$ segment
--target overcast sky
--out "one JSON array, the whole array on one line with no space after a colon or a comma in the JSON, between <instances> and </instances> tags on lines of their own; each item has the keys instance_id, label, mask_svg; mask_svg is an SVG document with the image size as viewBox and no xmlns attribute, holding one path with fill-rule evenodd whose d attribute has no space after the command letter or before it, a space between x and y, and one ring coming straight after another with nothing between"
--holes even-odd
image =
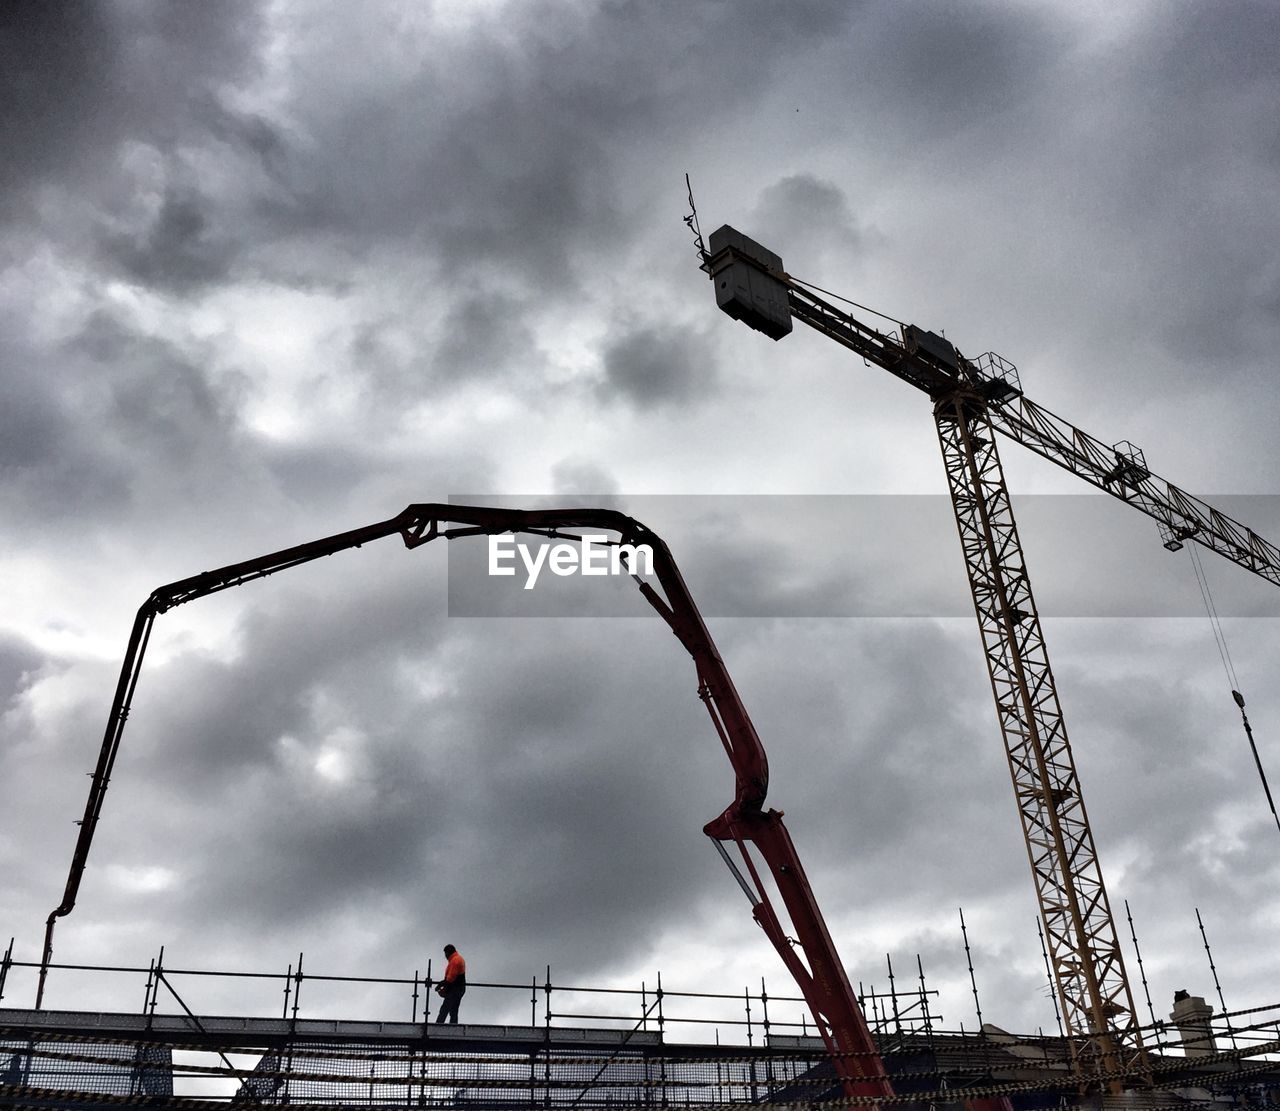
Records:
<instances>
[{"instance_id":1,"label":"overcast sky","mask_svg":"<svg viewBox=\"0 0 1280 1111\"><path fill-rule=\"evenodd\" d=\"M920 954L947 1027L975 1024L957 910L964 906L985 1019L1016 1030L1053 1029L1030 880L926 398L804 327L777 345L719 313L683 219L690 173L704 234L728 221L780 254L792 274L1018 364L1027 395L1107 442L1134 441L1155 471L1279 539L1276 353L1280 348L1279 11L1273 3L509 2L10 2L0 15L0 514L0 930L22 959L38 960L45 915L58 904L133 613L156 585L449 498L620 506L663 534L700 602L772 759L771 804L783 809L853 981L884 986L885 954L909 972ZM406 551L395 538L167 613L159 619L76 910L58 926L58 961L146 965L163 944L170 965L280 971L301 952L316 973L406 977L455 942L477 980L527 983L550 965L558 982L727 991L788 980L700 828L732 799L733 777L696 694L691 662L625 582L575 579L590 618L449 616L449 564L485 558L482 544ZM1025 500L1024 539L1111 900L1132 907L1157 1016L1180 987L1216 999L1193 908L1200 908L1229 1007L1275 1002L1280 849L1187 554L1167 555L1151 522L1086 487L1010 442L1005 473ZM1280 789L1277 589L1208 553L1204 557L1263 757ZM274 1010L279 989L193 983L194 1010ZM474 992L462 1018L523 1021L528 997ZM402 1018L403 1000L331 1003L350 1017ZM50 981L50 1006L74 1006L91 992L69 974ZM1148 1016L1124 920L1119 922L1142 1017ZM97 1002L135 1007L141 984ZM30 1004L30 981L16 981L5 1002Z\"/></svg>"}]
</instances>

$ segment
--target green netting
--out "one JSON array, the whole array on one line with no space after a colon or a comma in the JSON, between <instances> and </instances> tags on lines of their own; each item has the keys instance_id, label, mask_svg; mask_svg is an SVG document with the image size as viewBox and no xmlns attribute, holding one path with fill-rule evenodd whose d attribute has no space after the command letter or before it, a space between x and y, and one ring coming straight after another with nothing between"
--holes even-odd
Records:
<instances>
[{"instance_id":1,"label":"green netting","mask_svg":"<svg viewBox=\"0 0 1280 1111\"><path fill-rule=\"evenodd\" d=\"M71 1042L61 1038L48 1040L36 1038L27 1040L0 1040L0 1086L44 1088L117 1096L169 1096L173 1095L171 1051L167 1047L142 1044L131 1045ZM69 1059L78 1055L96 1059L88 1061Z\"/></svg>"},{"instance_id":2,"label":"green netting","mask_svg":"<svg viewBox=\"0 0 1280 1111\"><path fill-rule=\"evenodd\" d=\"M606 1108L700 1106L821 1099L835 1094L831 1066L820 1056L773 1056L750 1060L688 1060L627 1049L605 1057L600 1052L532 1051L526 1054L474 1053L466 1055L362 1047L346 1044L309 1045L304 1053L268 1054L242 1089L242 1097L270 1104L327 1102L372 1107L548 1108L593 1110Z\"/></svg>"},{"instance_id":3,"label":"green netting","mask_svg":"<svg viewBox=\"0 0 1280 1111\"><path fill-rule=\"evenodd\" d=\"M264 1052L261 1044L195 1040L169 1043L76 1032L31 1034L10 1029L0 1041L0 1107L101 1111L118 1106L217 1111L219 1107L288 1105L298 1109L421 1107L475 1111L618 1111L625 1109L724 1111L745 1107L787 1109L848 1106L834 1076L834 1062L815 1049L634 1044L615 1050L505 1041L315 1041L302 1037ZM898 1048L884 1059L897 1094L886 1103L940 1109L969 1097L1009 1098L1018 1111L1073 1107L1080 1093L1062 1058L1015 1056L986 1038L952 1037ZM1124 1094L1123 1111L1152 1111L1157 1108L1280 1106L1279 1038L1201 1058L1157 1058L1153 1064L1156 1086ZM178 1093L175 1097L173 1054L179 1050Z\"/></svg>"}]
</instances>

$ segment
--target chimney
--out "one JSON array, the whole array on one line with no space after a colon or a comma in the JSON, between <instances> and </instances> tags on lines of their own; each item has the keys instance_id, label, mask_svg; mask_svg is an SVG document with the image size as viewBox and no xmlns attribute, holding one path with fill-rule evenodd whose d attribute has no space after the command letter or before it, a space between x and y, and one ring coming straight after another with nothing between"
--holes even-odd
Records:
<instances>
[{"instance_id":1,"label":"chimney","mask_svg":"<svg viewBox=\"0 0 1280 1111\"><path fill-rule=\"evenodd\" d=\"M1177 990L1174 995L1173 1009L1170 1017L1179 1030L1183 1044L1184 1054L1188 1057L1202 1057L1218 1052L1209 1021L1214 1009L1201 997L1191 996L1186 990Z\"/></svg>"}]
</instances>

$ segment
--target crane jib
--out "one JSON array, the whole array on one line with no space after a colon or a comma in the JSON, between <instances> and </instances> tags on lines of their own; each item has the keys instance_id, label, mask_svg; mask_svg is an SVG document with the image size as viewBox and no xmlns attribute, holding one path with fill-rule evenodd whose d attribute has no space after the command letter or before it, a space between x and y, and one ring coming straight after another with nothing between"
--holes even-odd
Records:
<instances>
[{"instance_id":1,"label":"crane jib","mask_svg":"<svg viewBox=\"0 0 1280 1111\"><path fill-rule=\"evenodd\" d=\"M784 271L782 258L727 224L711 234L706 268L716 284L717 305L728 315L777 340L790 332L795 318L937 400L963 387L972 391L976 407L986 410L994 430L1155 519L1163 546L1174 552L1190 539L1280 586L1280 548L1244 525L1147 469L1140 449L1125 441L1108 445L1024 396L1015 365L992 351L968 360L944 337L911 324L902 325L901 334L884 334L812 293Z\"/></svg>"}]
</instances>

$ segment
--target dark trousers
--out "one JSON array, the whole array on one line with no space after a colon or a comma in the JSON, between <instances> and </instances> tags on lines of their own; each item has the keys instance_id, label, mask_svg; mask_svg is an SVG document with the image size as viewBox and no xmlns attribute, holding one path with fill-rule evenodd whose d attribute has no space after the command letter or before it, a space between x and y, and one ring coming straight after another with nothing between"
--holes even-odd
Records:
<instances>
[{"instance_id":1,"label":"dark trousers","mask_svg":"<svg viewBox=\"0 0 1280 1111\"><path fill-rule=\"evenodd\" d=\"M439 1024L447 1021L456 1024L458 1020L458 1011L460 1002L466 990L465 985L455 988L447 986L435 1022Z\"/></svg>"}]
</instances>

